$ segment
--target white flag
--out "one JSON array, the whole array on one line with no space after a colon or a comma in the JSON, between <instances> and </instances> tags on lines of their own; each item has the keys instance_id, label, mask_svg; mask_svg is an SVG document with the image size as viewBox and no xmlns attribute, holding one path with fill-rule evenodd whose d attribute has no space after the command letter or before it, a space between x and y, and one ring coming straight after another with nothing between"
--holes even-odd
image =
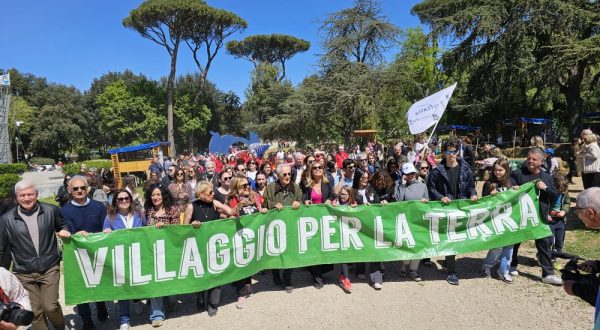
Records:
<instances>
[{"instance_id":1,"label":"white flag","mask_svg":"<svg viewBox=\"0 0 600 330\"><path fill-rule=\"evenodd\" d=\"M10 86L10 77L8 73L4 75L0 75L0 86Z\"/></svg>"},{"instance_id":2,"label":"white flag","mask_svg":"<svg viewBox=\"0 0 600 330\"><path fill-rule=\"evenodd\" d=\"M452 95L457 83L453 83L455 84L427 97L413 104L409 109L407 113L407 116L409 127L411 134L417 134L423 132L433 125L437 123L441 118Z\"/></svg>"}]
</instances>

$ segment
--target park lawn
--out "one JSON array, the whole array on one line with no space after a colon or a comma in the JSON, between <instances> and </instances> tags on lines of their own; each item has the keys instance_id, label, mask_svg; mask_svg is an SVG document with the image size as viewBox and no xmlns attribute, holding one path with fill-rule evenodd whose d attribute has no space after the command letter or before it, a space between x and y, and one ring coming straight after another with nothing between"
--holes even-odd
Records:
<instances>
[{"instance_id":1,"label":"park lawn","mask_svg":"<svg viewBox=\"0 0 600 330\"><path fill-rule=\"evenodd\" d=\"M45 198L39 198L39 201L50 204L58 206L58 204L55 200L55 197L53 196Z\"/></svg>"},{"instance_id":2,"label":"park lawn","mask_svg":"<svg viewBox=\"0 0 600 330\"><path fill-rule=\"evenodd\" d=\"M566 225L567 229L563 251L569 253L578 255L586 259L600 260L600 231L587 229L574 213L574 208L571 208L568 217Z\"/></svg>"}]
</instances>

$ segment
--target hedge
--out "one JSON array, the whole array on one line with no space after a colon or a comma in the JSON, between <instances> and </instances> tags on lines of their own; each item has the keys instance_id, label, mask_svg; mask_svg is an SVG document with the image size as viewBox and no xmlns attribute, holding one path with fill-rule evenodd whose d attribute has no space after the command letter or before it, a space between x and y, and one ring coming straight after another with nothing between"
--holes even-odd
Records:
<instances>
[{"instance_id":1,"label":"hedge","mask_svg":"<svg viewBox=\"0 0 600 330\"><path fill-rule=\"evenodd\" d=\"M62 167L63 174L74 175L79 173L80 166L82 163L86 165L88 169L92 168L96 168L98 171L102 168L109 170L112 166L112 161L108 160L90 160L79 163L68 164Z\"/></svg>"},{"instance_id":2,"label":"hedge","mask_svg":"<svg viewBox=\"0 0 600 330\"><path fill-rule=\"evenodd\" d=\"M55 161L54 160L50 158L38 157L34 157L29 160L29 161L31 164L44 165L55 165Z\"/></svg>"},{"instance_id":3,"label":"hedge","mask_svg":"<svg viewBox=\"0 0 600 330\"><path fill-rule=\"evenodd\" d=\"M21 174L27 171L27 165L24 163L16 163L14 164L0 164L0 174Z\"/></svg>"},{"instance_id":4,"label":"hedge","mask_svg":"<svg viewBox=\"0 0 600 330\"><path fill-rule=\"evenodd\" d=\"M4 198L8 197L9 193L13 188L15 184L21 180L20 176L16 174L0 174L0 198Z\"/></svg>"}]
</instances>

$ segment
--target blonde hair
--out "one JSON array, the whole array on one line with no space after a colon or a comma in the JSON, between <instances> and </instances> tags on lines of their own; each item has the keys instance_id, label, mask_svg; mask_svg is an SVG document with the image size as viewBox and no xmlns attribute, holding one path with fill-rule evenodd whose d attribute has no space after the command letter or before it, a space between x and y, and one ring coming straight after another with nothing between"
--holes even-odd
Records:
<instances>
[{"instance_id":1,"label":"blonde hair","mask_svg":"<svg viewBox=\"0 0 600 330\"><path fill-rule=\"evenodd\" d=\"M307 167L305 179L305 185L308 187L312 187L315 183L315 179L314 179L312 170L314 165L318 164L322 167L323 173L322 177L321 179L323 183L329 183L329 182L326 175L325 174L325 168L323 163L321 162L316 162L312 164L311 164Z\"/></svg>"},{"instance_id":2,"label":"blonde hair","mask_svg":"<svg viewBox=\"0 0 600 330\"><path fill-rule=\"evenodd\" d=\"M202 182L198 182L195 188L195 194L196 198L199 198L200 194L204 193L207 191L212 191L214 188L212 184L208 181L200 181Z\"/></svg>"},{"instance_id":3,"label":"blonde hair","mask_svg":"<svg viewBox=\"0 0 600 330\"><path fill-rule=\"evenodd\" d=\"M531 138L531 146L534 147L532 146L538 147L543 149L545 148L543 140L541 136L536 135Z\"/></svg>"},{"instance_id":4,"label":"blonde hair","mask_svg":"<svg viewBox=\"0 0 600 330\"><path fill-rule=\"evenodd\" d=\"M232 178L232 179L230 187L230 190L227 197L227 201L229 201L237 197L240 191L242 181L245 180L250 185L250 181L247 177L243 176L236 176ZM255 196L254 192L251 188L248 197L251 203L254 204L255 200Z\"/></svg>"},{"instance_id":5,"label":"blonde hair","mask_svg":"<svg viewBox=\"0 0 600 330\"><path fill-rule=\"evenodd\" d=\"M587 144L595 142L598 140L597 136L589 129L584 129L581 133L583 136L582 140Z\"/></svg>"}]
</instances>

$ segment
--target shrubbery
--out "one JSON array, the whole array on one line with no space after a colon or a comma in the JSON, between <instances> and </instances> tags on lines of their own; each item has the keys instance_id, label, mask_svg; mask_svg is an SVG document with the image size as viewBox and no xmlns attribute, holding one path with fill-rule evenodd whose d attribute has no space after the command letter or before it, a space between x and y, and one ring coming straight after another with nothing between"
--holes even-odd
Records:
<instances>
[{"instance_id":1,"label":"shrubbery","mask_svg":"<svg viewBox=\"0 0 600 330\"><path fill-rule=\"evenodd\" d=\"M54 160L50 158L38 157L34 157L29 160L29 161L31 164L44 165L55 165L55 161Z\"/></svg>"},{"instance_id":2,"label":"shrubbery","mask_svg":"<svg viewBox=\"0 0 600 330\"><path fill-rule=\"evenodd\" d=\"M21 180L21 178L18 174L14 174L13 173L9 174L0 174L0 198L6 198L9 194L10 190L13 189L14 185Z\"/></svg>"},{"instance_id":3,"label":"shrubbery","mask_svg":"<svg viewBox=\"0 0 600 330\"><path fill-rule=\"evenodd\" d=\"M26 171L27 171L27 165L24 163L17 163L13 164L0 164L0 174L21 174Z\"/></svg>"},{"instance_id":4,"label":"shrubbery","mask_svg":"<svg viewBox=\"0 0 600 330\"><path fill-rule=\"evenodd\" d=\"M95 168L99 171L103 167L106 171L112 167L112 162L109 160L90 160L81 162L86 165L88 169ZM62 170L64 174L74 175L79 173L80 165L82 163L74 163L63 166Z\"/></svg>"}]
</instances>

